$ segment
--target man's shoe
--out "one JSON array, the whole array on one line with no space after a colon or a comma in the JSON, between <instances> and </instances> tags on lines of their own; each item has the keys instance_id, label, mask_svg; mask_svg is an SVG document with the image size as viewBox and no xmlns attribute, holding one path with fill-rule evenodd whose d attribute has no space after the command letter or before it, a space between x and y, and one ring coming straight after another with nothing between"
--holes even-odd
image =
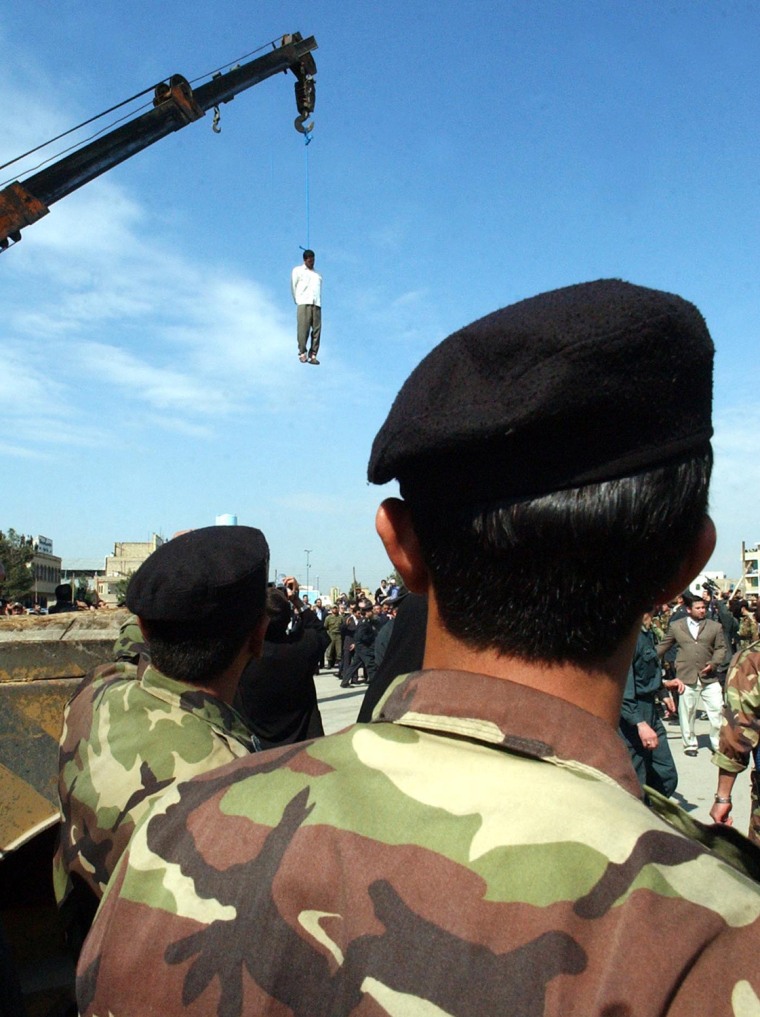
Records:
<instances>
[{"instance_id":1,"label":"man's shoe","mask_svg":"<svg viewBox=\"0 0 760 1017\"><path fill-rule=\"evenodd\" d=\"M344 688L348 688L350 683L346 681L342 681L341 680L340 687Z\"/></svg>"},{"instance_id":2,"label":"man's shoe","mask_svg":"<svg viewBox=\"0 0 760 1017\"><path fill-rule=\"evenodd\" d=\"M686 748L684 751L686 756L696 757L698 754L698 750L695 748Z\"/></svg>"},{"instance_id":3,"label":"man's shoe","mask_svg":"<svg viewBox=\"0 0 760 1017\"><path fill-rule=\"evenodd\" d=\"M307 363L308 357L307 359L307 354L303 353L301 355L300 353L298 358L301 363Z\"/></svg>"},{"instance_id":4,"label":"man's shoe","mask_svg":"<svg viewBox=\"0 0 760 1017\"><path fill-rule=\"evenodd\" d=\"M313 355L309 357L309 363L315 365L319 365L320 361L316 358L317 357Z\"/></svg>"}]
</instances>

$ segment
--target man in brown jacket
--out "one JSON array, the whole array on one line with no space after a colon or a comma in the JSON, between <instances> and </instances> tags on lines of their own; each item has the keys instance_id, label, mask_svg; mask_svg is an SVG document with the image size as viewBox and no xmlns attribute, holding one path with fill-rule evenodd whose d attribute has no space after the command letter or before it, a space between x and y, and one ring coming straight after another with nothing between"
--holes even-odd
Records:
<instances>
[{"instance_id":1,"label":"man in brown jacket","mask_svg":"<svg viewBox=\"0 0 760 1017\"><path fill-rule=\"evenodd\" d=\"M661 658L673 645L677 645L676 668L677 677L684 683L684 691L680 694L678 707L682 738L686 755L697 756L698 747L694 728L698 701L700 696L710 724L710 739L713 751L717 751L723 701L722 689L717 668L726 661L726 647L721 624L705 618L707 605L702 598L696 597L687 608L687 616L671 623L667 634L656 649Z\"/></svg>"}]
</instances>

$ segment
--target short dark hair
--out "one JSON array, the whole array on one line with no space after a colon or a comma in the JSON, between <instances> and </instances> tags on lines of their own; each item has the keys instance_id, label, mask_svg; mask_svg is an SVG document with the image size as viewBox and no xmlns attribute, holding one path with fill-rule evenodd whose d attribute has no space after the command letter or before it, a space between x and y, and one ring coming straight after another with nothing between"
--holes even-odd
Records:
<instances>
[{"instance_id":1,"label":"short dark hair","mask_svg":"<svg viewBox=\"0 0 760 1017\"><path fill-rule=\"evenodd\" d=\"M676 574L704 520L713 455L709 447L702 453L631 476L559 491L533 499L439 510L433 503L410 502L411 515L443 624L453 636L476 650L490 649L527 660L594 666L610 656L646 609Z\"/></svg>"},{"instance_id":2,"label":"short dark hair","mask_svg":"<svg viewBox=\"0 0 760 1017\"><path fill-rule=\"evenodd\" d=\"M232 614L221 622L217 620L212 624L193 621L142 621L147 633L151 663L168 677L194 685L213 685L219 676L229 667L263 614L263 610L256 613Z\"/></svg>"},{"instance_id":3,"label":"short dark hair","mask_svg":"<svg viewBox=\"0 0 760 1017\"><path fill-rule=\"evenodd\" d=\"M307 258L312 257L310 258L315 258L315 254L313 250L309 249L305 249L303 253L303 258L304 262Z\"/></svg>"}]
</instances>

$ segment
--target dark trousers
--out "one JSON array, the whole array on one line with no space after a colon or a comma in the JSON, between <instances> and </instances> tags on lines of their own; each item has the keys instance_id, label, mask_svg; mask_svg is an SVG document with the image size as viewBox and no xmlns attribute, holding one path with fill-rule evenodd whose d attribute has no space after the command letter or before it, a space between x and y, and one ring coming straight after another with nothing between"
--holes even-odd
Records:
<instances>
[{"instance_id":1,"label":"dark trousers","mask_svg":"<svg viewBox=\"0 0 760 1017\"><path fill-rule=\"evenodd\" d=\"M657 734L658 744L654 750L644 748L639 737L637 726L621 721L620 732L627 745L633 767L642 786L647 785L667 797L671 796L677 787L678 775L668 742L666 733L656 705L653 700L639 701L644 713L643 718Z\"/></svg>"},{"instance_id":2,"label":"dark trousers","mask_svg":"<svg viewBox=\"0 0 760 1017\"><path fill-rule=\"evenodd\" d=\"M351 683L355 681L360 667L364 666L366 678L367 682L371 682L375 677L376 667L374 651L374 647L369 646L357 645L354 652L354 657L352 662L347 671L343 672L343 681Z\"/></svg>"},{"instance_id":3,"label":"dark trousers","mask_svg":"<svg viewBox=\"0 0 760 1017\"><path fill-rule=\"evenodd\" d=\"M343 638L342 649L342 654L339 675L341 677L347 673L352 663L354 652L349 648L352 644L352 638L353 634L352 634Z\"/></svg>"}]
</instances>

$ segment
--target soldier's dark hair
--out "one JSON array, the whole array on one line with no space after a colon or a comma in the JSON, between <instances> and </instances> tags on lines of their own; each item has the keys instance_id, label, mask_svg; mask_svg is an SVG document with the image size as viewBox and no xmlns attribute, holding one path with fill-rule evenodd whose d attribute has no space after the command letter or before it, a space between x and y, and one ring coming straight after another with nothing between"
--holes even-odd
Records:
<instances>
[{"instance_id":1,"label":"soldier's dark hair","mask_svg":"<svg viewBox=\"0 0 760 1017\"><path fill-rule=\"evenodd\" d=\"M143 621L147 631L150 654L152 664L168 677L191 684L210 685L228 668L241 649L245 640L254 629L260 616L254 617L249 613L241 615L233 612L228 617L212 624L182 621Z\"/></svg>"},{"instance_id":2,"label":"soldier's dark hair","mask_svg":"<svg viewBox=\"0 0 760 1017\"><path fill-rule=\"evenodd\" d=\"M610 656L648 606L673 579L699 531L706 512L712 456L709 446L703 454L632 476L556 492L529 500L441 510L432 504L410 503L413 523L430 576L442 622L451 634L476 650L490 649L530 661L593 665Z\"/></svg>"}]
</instances>

